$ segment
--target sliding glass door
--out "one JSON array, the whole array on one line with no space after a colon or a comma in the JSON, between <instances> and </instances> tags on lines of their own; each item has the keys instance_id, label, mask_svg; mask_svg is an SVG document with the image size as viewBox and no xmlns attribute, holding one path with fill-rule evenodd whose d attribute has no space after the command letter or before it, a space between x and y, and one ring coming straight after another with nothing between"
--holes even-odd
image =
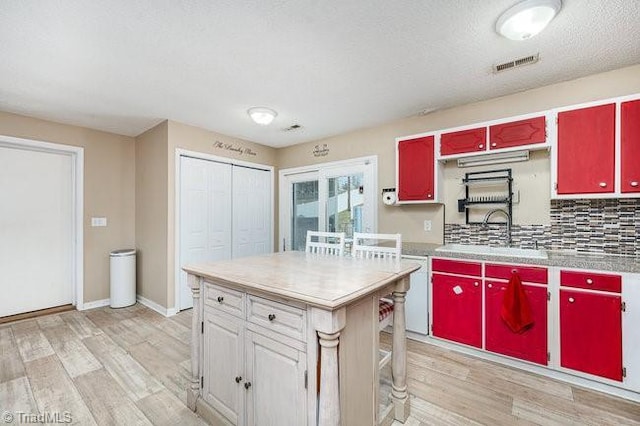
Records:
<instances>
[{"instance_id":1,"label":"sliding glass door","mask_svg":"<svg viewBox=\"0 0 640 426\"><path fill-rule=\"evenodd\" d=\"M347 239L352 238L353 232L374 232L376 221L377 189L375 189L375 161L361 161L345 165L315 166L317 170L298 173L285 170L281 171L281 207L280 250L304 250L307 230L313 230L336 232L345 232Z\"/></svg>"}]
</instances>

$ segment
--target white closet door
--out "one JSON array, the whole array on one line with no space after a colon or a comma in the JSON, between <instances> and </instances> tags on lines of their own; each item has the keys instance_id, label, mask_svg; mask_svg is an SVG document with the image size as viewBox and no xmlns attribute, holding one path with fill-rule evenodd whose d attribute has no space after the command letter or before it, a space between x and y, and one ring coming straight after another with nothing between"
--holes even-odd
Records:
<instances>
[{"instance_id":1,"label":"white closet door","mask_svg":"<svg viewBox=\"0 0 640 426\"><path fill-rule=\"evenodd\" d=\"M268 171L238 166L233 166L233 257L235 258L268 253L272 252L271 233L272 220L271 213L271 173Z\"/></svg>"},{"instance_id":2,"label":"white closet door","mask_svg":"<svg viewBox=\"0 0 640 426\"><path fill-rule=\"evenodd\" d=\"M182 156L180 166L180 268L187 264L219 260L230 259L232 251L231 240L231 165ZM192 296L186 280L186 273L180 269L180 309L186 309L192 307Z\"/></svg>"},{"instance_id":3,"label":"white closet door","mask_svg":"<svg viewBox=\"0 0 640 426\"><path fill-rule=\"evenodd\" d=\"M0 317L73 303L73 198L72 159L70 155L0 147Z\"/></svg>"}]
</instances>

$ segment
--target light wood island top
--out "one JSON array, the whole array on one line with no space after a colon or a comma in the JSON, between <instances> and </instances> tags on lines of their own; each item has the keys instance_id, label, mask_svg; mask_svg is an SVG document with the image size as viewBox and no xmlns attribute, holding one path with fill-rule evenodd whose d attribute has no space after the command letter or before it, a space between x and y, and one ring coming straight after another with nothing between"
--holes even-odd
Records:
<instances>
[{"instance_id":1,"label":"light wood island top","mask_svg":"<svg viewBox=\"0 0 640 426\"><path fill-rule=\"evenodd\" d=\"M183 268L188 273L236 287L268 293L299 302L326 309L335 309L350 303L359 298L378 290L399 278L419 269L420 265L415 262L371 259L358 259L347 256L342 257L318 255L295 251L291 251L224 261L220 261L195 265L188 265Z\"/></svg>"}]
</instances>

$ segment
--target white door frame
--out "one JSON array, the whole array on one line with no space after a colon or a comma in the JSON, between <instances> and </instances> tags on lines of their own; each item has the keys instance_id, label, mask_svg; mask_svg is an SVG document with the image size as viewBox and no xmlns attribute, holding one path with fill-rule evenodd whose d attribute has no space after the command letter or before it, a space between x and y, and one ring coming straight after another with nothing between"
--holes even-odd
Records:
<instances>
[{"instance_id":1,"label":"white door frame","mask_svg":"<svg viewBox=\"0 0 640 426\"><path fill-rule=\"evenodd\" d=\"M167 311L167 316L174 315L180 311L180 194L181 182L180 157L185 156L205 160L268 171L271 173L270 198L272 220L270 234L269 244L272 250L274 245L274 223L275 205L274 201L275 179L274 167L272 166L239 160L180 148L176 148L175 153L175 189L174 212L175 219L174 224L174 307Z\"/></svg>"},{"instance_id":2,"label":"white door frame","mask_svg":"<svg viewBox=\"0 0 640 426\"><path fill-rule=\"evenodd\" d=\"M72 283L73 295L72 302L78 310L84 310L83 287L84 283L83 254L83 212L84 164L84 148L80 147L13 137L0 135L0 147L4 147L31 151L69 155L72 160L72 237Z\"/></svg>"},{"instance_id":3,"label":"white door frame","mask_svg":"<svg viewBox=\"0 0 640 426\"><path fill-rule=\"evenodd\" d=\"M290 226L291 216L291 196L288 185L293 182L306 180L314 172L318 173L318 177L323 176L332 176L343 168L348 173L349 167L365 165L371 165L371 190L365 189L367 196L370 194L372 211L371 228L368 232L377 232L378 220L378 178L377 155L369 156L316 164L279 170L279 241L278 243L279 251L283 251L286 249L284 240ZM319 212L319 222L322 226L325 220ZM295 175L299 175L301 179L295 179ZM319 187L319 191L323 190Z\"/></svg>"}]
</instances>

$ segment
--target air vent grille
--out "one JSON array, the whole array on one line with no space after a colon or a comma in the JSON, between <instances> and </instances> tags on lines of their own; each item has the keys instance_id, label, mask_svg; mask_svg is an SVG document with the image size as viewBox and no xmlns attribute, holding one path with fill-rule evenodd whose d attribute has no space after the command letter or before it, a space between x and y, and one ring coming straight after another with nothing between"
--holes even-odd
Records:
<instances>
[{"instance_id":1,"label":"air vent grille","mask_svg":"<svg viewBox=\"0 0 640 426\"><path fill-rule=\"evenodd\" d=\"M283 131L287 132L294 131L298 130L302 128L302 126L298 124L294 124L290 126L283 129Z\"/></svg>"},{"instance_id":2,"label":"air vent grille","mask_svg":"<svg viewBox=\"0 0 640 426\"><path fill-rule=\"evenodd\" d=\"M499 64L494 65L494 72L497 73L523 66L537 63L539 60L539 53L536 54L520 58L510 61Z\"/></svg>"}]
</instances>

